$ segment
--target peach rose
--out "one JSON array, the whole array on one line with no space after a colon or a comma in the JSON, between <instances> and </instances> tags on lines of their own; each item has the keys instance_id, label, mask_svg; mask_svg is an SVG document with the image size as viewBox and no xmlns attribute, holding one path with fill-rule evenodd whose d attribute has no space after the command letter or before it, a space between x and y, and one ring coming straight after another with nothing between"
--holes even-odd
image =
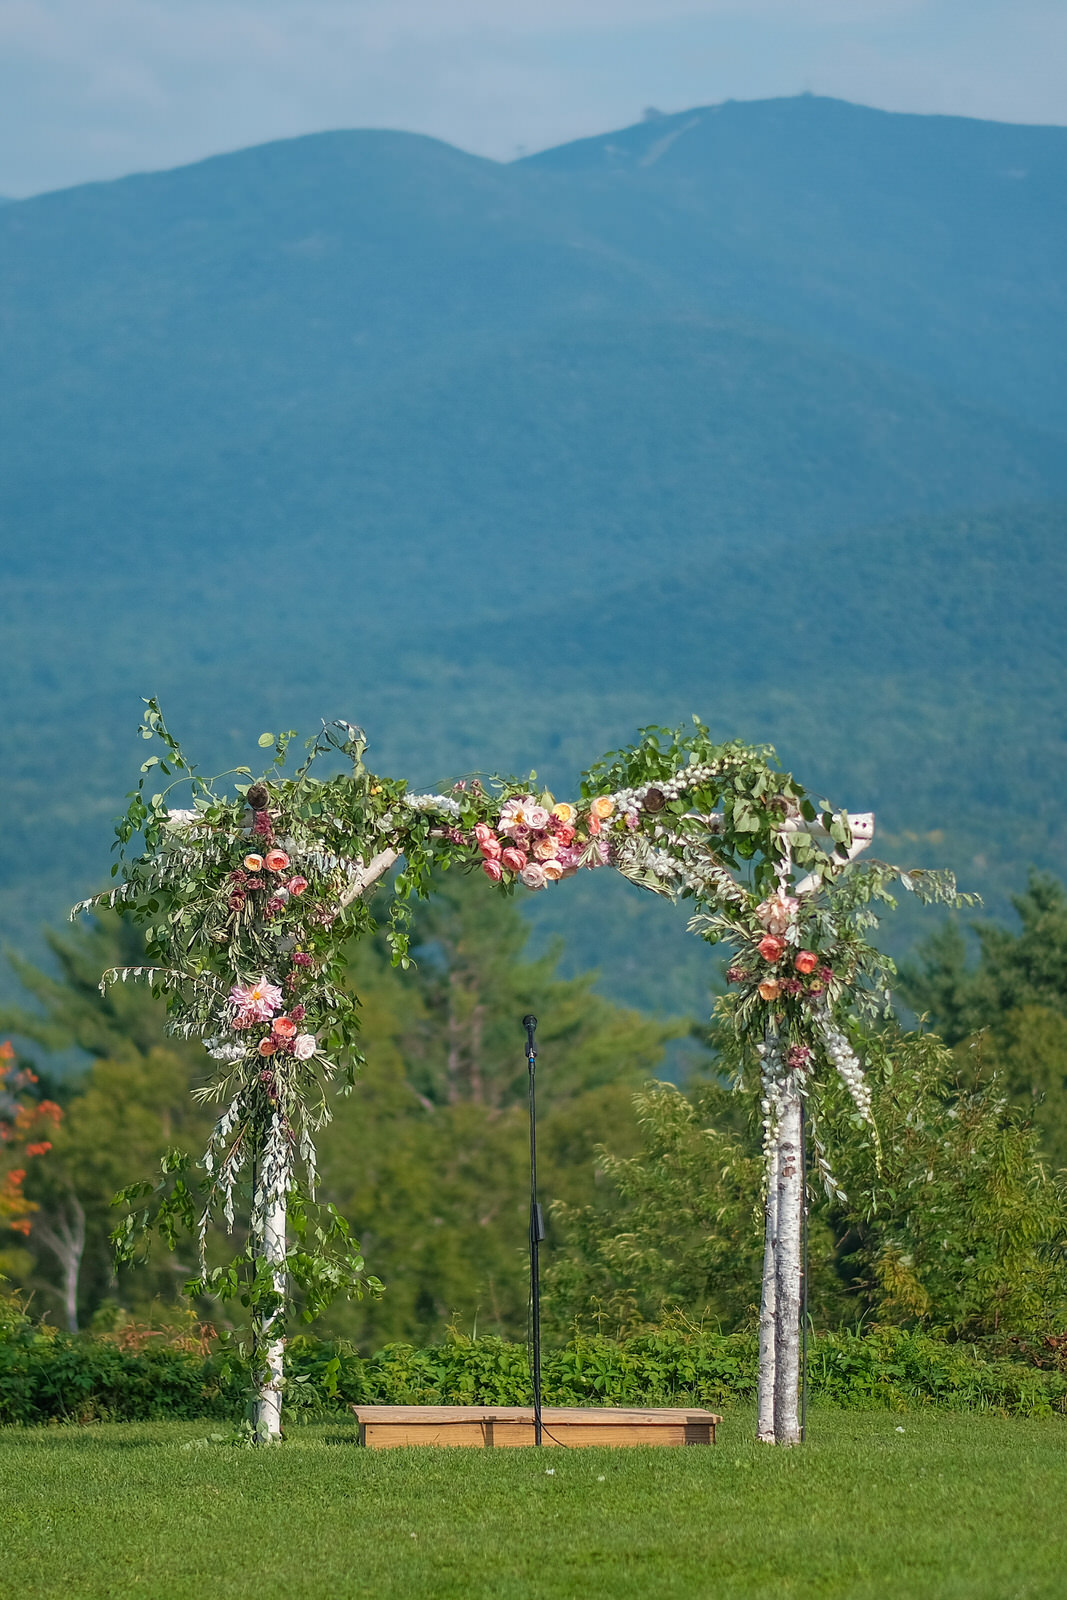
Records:
<instances>
[{"instance_id":1,"label":"peach rose","mask_svg":"<svg viewBox=\"0 0 1067 1600\"><path fill-rule=\"evenodd\" d=\"M483 861L483 872L494 882L500 882L502 878L503 873L500 861L493 858L488 858Z\"/></svg>"},{"instance_id":2,"label":"peach rose","mask_svg":"<svg viewBox=\"0 0 1067 1600\"><path fill-rule=\"evenodd\" d=\"M534 840L532 846L532 853L536 859L543 862L555 858L559 848L559 841L551 835L547 835Z\"/></svg>"},{"instance_id":3,"label":"peach rose","mask_svg":"<svg viewBox=\"0 0 1067 1600\"><path fill-rule=\"evenodd\" d=\"M547 883L559 882L564 875L564 868L562 863L556 859L550 859L543 862L543 870L546 882Z\"/></svg>"},{"instance_id":4,"label":"peach rose","mask_svg":"<svg viewBox=\"0 0 1067 1600\"><path fill-rule=\"evenodd\" d=\"M773 964L779 960L785 948L783 940L775 935L766 935L760 942L758 946L759 953L764 960Z\"/></svg>"},{"instance_id":5,"label":"peach rose","mask_svg":"<svg viewBox=\"0 0 1067 1600\"><path fill-rule=\"evenodd\" d=\"M794 963L796 970L803 974L810 974L816 967L818 960L816 953L807 950L803 950L797 953Z\"/></svg>"},{"instance_id":6,"label":"peach rose","mask_svg":"<svg viewBox=\"0 0 1067 1600\"><path fill-rule=\"evenodd\" d=\"M304 893L308 887L308 880L300 875L291 878L285 886L291 896L298 896Z\"/></svg>"},{"instance_id":7,"label":"peach rose","mask_svg":"<svg viewBox=\"0 0 1067 1600\"><path fill-rule=\"evenodd\" d=\"M264 866L263 857L255 853L251 853L244 858L243 866L250 872L259 872Z\"/></svg>"},{"instance_id":8,"label":"peach rose","mask_svg":"<svg viewBox=\"0 0 1067 1600\"><path fill-rule=\"evenodd\" d=\"M289 856L282 850L275 849L268 852L264 858L264 865L272 872L279 873L289 866Z\"/></svg>"},{"instance_id":9,"label":"peach rose","mask_svg":"<svg viewBox=\"0 0 1067 1600\"><path fill-rule=\"evenodd\" d=\"M799 908L799 901L794 897L779 893L765 900L757 910L757 915L763 922L769 934L778 935L785 933L795 919Z\"/></svg>"},{"instance_id":10,"label":"peach rose","mask_svg":"<svg viewBox=\"0 0 1067 1600\"><path fill-rule=\"evenodd\" d=\"M592 814L603 820L611 816L615 809L615 801L609 796L601 796L593 799L590 809Z\"/></svg>"},{"instance_id":11,"label":"peach rose","mask_svg":"<svg viewBox=\"0 0 1067 1600\"><path fill-rule=\"evenodd\" d=\"M778 979L770 978L762 981L758 986L758 992L762 1000L769 1002L774 1000L778 997L780 985Z\"/></svg>"},{"instance_id":12,"label":"peach rose","mask_svg":"<svg viewBox=\"0 0 1067 1600\"><path fill-rule=\"evenodd\" d=\"M272 1024L272 1031L275 1037L282 1040L292 1039L297 1034L297 1024L291 1017L284 1015L275 1018Z\"/></svg>"},{"instance_id":13,"label":"peach rose","mask_svg":"<svg viewBox=\"0 0 1067 1600\"><path fill-rule=\"evenodd\" d=\"M572 804L565 802L559 802L554 805L552 809L552 815L564 824L571 824L575 818L575 808Z\"/></svg>"},{"instance_id":14,"label":"peach rose","mask_svg":"<svg viewBox=\"0 0 1067 1600\"><path fill-rule=\"evenodd\" d=\"M509 870L520 873L526 866L528 857L526 852L513 846L503 849L500 860L503 866Z\"/></svg>"},{"instance_id":15,"label":"peach rose","mask_svg":"<svg viewBox=\"0 0 1067 1600\"><path fill-rule=\"evenodd\" d=\"M258 1051L261 1056L269 1056L276 1052L278 1048L278 1042L272 1037L268 1036L260 1040L258 1046Z\"/></svg>"}]
</instances>

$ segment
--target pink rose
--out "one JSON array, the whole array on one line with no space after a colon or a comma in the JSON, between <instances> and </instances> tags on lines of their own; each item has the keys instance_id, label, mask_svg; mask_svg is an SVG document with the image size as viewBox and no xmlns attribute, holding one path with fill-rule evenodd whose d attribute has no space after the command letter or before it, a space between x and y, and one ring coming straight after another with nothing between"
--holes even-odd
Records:
<instances>
[{"instance_id":1,"label":"pink rose","mask_svg":"<svg viewBox=\"0 0 1067 1600\"><path fill-rule=\"evenodd\" d=\"M492 836L487 839L479 842L479 848L485 859L497 860L501 857L502 847L498 839Z\"/></svg>"},{"instance_id":2,"label":"pink rose","mask_svg":"<svg viewBox=\"0 0 1067 1600\"><path fill-rule=\"evenodd\" d=\"M278 1043L272 1036L268 1036L259 1040L258 1053L262 1056L269 1056L276 1052L278 1048Z\"/></svg>"},{"instance_id":3,"label":"pink rose","mask_svg":"<svg viewBox=\"0 0 1067 1600\"><path fill-rule=\"evenodd\" d=\"M520 872L526 867L528 858L526 851L510 846L502 851L501 860L502 865L509 870L516 872Z\"/></svg>"},{"instance_id":4,"label":"pink rose","mask_svg":"<svg viewBox=\"0 0 1067 1600\"><path fill-rule=\"evenodd\" d=\"M797 971L806 975L814 971L818 961L817 953L807 950L802 950L795 956L794 965Z\"/></svg>"},{"instance_id":5,"label":"pink rose","mask_svg":"<svg viewBox=\"0 0 1067 1600\"><path fill-rule=\"evenodd\" d=\"M536 860L526 865L520 875L522 883L531 890L538 890L544 888L546 881L545 867Z\"/></svg>"},{"instance_id":6,"label":"pink rose","mask_svg":"<svg viewBox=\"0 0 1067 1600\"><path fill-rule=\"evenodd\" d=\"M289 880L286 887L291 896L298 896L304 893L308 886L308 879L298 875Z\"/></svg>"},{"instance_id":7,"label":"pink rose","mask_svg":"<svg viewBox=\"0 0 1067 1600\"><path fill-rule=\"evenodd\" d=\"M549 814L546 808L536 804L527 807L525 819L526 825L533 830L541 830L548 826Z\"/></svg>"},{"instance_id":8,"label":"pink rose","mask_svg":"<svg viewBox=\"0 0 1067 1600\"><path fill-rule=\"evenodd\" d=\"M307 1060L314 1054L317 1047L316 1035L304 1033L297 1036L292 1045L293 1055L299 1060Z\"/></svg>"},{"instance_id":9,"label":"pink rose","mask_svg":"<svg viewBox=\"0 0 1067 1600\"><path fill-rule=\"evenodd\" d=\"M479 845L483 845L488 842L495 841L496 836L492 828L488 825L484 823L477 823L474 829L475 840Z\"/></svg>"},{"instance_id":10,"label":"pink rose","mask_svg":"<svg viewBox=\"0 0 1067 1600\"><path fill-rule=\"evenodd\" d=\"M483 872L494 882L500 882L503 875L503 870L499 860L492 858L488 858L483 861Z\"/></svg>"}]
</instances>

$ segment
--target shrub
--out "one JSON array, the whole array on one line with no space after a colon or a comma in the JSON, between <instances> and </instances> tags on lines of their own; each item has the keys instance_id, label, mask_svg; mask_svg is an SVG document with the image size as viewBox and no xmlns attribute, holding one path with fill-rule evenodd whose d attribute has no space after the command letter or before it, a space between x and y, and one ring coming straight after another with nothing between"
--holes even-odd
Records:
<instances>
[{"instance_id":1,"label":"shrub","mask_svg":"<svg viewBox=\"0 0 1067 1600\"><path fill-rule=\"evenodd\" d=\"M251 1388L248 1367L236 1350L221 1341L206 1355L179 1337L140 1338L127 1350L113 1335L69 1334L33 1322L15 1302L0 1300L0 1424L191 1419L241 1420ZM848 1407L902 1410L926 1406L1032 1416L1067 1413L1067 1370L1045 1348L1009 1340L995 1348L940 1339L922 1332L883 1326L862 1332L827 1332L810 1339L809 1388L812 1397ZM286 1403L291 1416L339 1413L354 1404L530 1404L531 1394L526 1348L500 1340L454 1337L445 1345L423 1348L393 1343L364 1359L348 1343L298 1335L288 1343ZM678 1323L621 1340L581 1335L546 1354L543 1373L547 1405L719 1406L752 1400L756 1393L757 1341L754 1332L721 1333Z\"/></svg>"}]
</instances>

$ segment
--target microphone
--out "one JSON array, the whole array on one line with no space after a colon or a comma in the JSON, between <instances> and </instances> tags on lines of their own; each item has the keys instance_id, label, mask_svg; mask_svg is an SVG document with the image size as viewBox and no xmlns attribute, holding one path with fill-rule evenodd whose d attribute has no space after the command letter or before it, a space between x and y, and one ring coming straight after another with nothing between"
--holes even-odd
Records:
<instances>
[{"instance_id":1,"label":"microphone","mask_svg":"<svg viewBox=\"0 0 1067 1600\"><path fill-rule=\"evenodd\" d=\"M522 1025L527 1034L527 1052L529 1057L536 1056L536 1051L534 1045L534 1035L537 1025L537 1017L531 1014L527 1014L522 1020Z\"/></svg>"}]
</instances>

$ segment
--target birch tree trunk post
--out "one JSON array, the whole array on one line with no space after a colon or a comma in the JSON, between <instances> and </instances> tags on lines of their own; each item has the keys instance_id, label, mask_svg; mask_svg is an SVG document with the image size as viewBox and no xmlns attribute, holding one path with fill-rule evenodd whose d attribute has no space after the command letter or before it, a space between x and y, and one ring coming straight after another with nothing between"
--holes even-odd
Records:
<instances>
[{"instance_id":1,"label":"birch tree trunk post","mask_svg":"<svg viewBox=\"0 0 1067 1600\"><path fill-rule=\"evenodd\" d=\"M254 1420L255 1437L258 1444L278 1440L282 1437L281 1411L284 1376L284 1301L286 1286L286 1255L287 1197L292 1175L292 1163L286 1130L280 1112L273 1115L261 1159L261 1187L256 1199L254 1226L262 1259L274 1268L272 1282L280 1303L274 1311L266 1314L256 1313L255 1348L259 1388Z\"/></svg>"},{"instance_id":2,"label":"birch tree trunk post","mask_svg":"<svg viewBox=\"0 0 1067 1600\"><path fill-rule=\"evenodd\" d=\"M798 1414L802 1259L801 1254L803 1197L802 1128L801 1099L794 1074L789 1074L781 1086L778 1124L775 1271L774 1442L791 1445L801 1442Z\"/></svg>"},{"instance_id":3,"label":"birch tree trunk post","mask_svg":"<svg viewBox=\"0 0 1067 1600\"><path fill-rule=\"evenodd\" d=\"M775 1443L776 1295L776 1254L778 1182L778 1131L776 1125L768 1130L769 1148L767 1155L765 1210L765 1242L759 1332L758 1417L757 1439L761 1442Z\"/></svg>"},{"instance_id":4,"label":"birch tree trunk post","mask_svg":"<svg viewBox=\"0 0 1067 1600\"><path fill-rule=\"evenodd\" d=\"M258 1444L282 1438L282 1402L284 1382L284 1324L286 1291L287 1225L287 1199L293 1177L293 1159L286 1122L280 1109L275 1109L265 1136L258 1163L259 1180L253 1200L252 1229L258 1257L273 1268L272 1283L280 1304L270 1314L253 1313L258 1392L254 1410L254 1435ZM380 851L367 863L353 863L349 885L338 902L342 910L381 878L400 856L394 849Z\"/></svg>"}]
</instances>

